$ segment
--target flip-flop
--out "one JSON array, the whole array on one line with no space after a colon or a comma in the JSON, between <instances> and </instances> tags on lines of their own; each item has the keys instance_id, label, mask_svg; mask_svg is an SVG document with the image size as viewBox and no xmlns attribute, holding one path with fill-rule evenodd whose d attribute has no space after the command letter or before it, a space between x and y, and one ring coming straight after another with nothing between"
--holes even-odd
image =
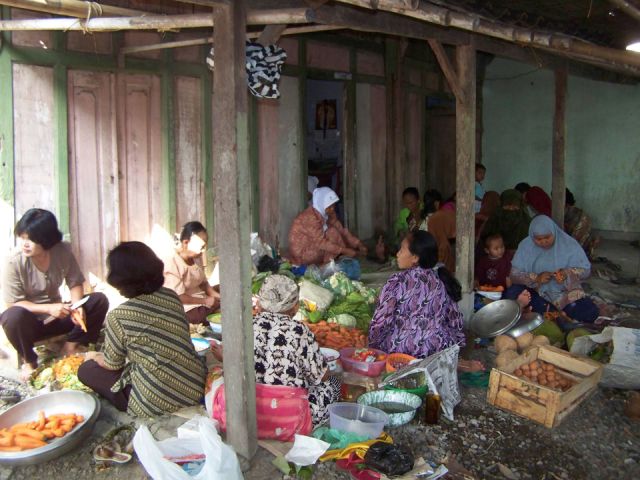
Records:
<instances>
[{"instance_id":1,"label":"flip-flop","mask_svg":"<svg viewBox=\"0 0 640 480\"><path fill-rule=\"evenodd\" d=\"M114 463L123 464L128 462L132 459L132 455L127 453L117 451L118 445L113 442L100 444L93 449L93 456L94 460L107 463Z\"/></svg>"}]
</instances>

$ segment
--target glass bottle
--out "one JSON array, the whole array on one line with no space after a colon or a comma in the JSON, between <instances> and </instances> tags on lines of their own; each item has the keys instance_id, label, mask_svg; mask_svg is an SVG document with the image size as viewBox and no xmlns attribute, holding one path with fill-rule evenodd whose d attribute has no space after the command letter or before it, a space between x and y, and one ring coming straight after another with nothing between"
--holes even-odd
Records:
<instances>
[{"instance_id":1,"label":"glass bottle","mask_svg":"<svg viewBox=\"0 0 640 480\"><path fill-rule=\"evenodd\" d=\"M441 398L440 399L440 395L432 393L427 393L424 402L424 424L437 424L439 419Z\"/></svg>"}]
</instances>

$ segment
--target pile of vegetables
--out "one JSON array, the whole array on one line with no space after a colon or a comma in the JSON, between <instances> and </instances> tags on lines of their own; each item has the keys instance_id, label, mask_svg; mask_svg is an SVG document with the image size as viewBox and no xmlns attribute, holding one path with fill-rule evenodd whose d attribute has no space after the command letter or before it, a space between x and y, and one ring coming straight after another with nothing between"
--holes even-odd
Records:
<instances>
[{"instance_id":1,"label":"pile of vegetables","mask_svg":"<svg viewBox=\"0 0 640 480\"><path fill-rule=\"evenodd\" d=\"M92 391L79 380L77 374L78 369L84 361L84 356L80 354L76 354L64 358L44 367L39 368L32 374L31 381L31 385L38 390L48 386L53 390L70 389L84 391Z\"/></svg>"},{"instance_id":2,"label":"pile of vegetables","mask_svg":"<svg viewBox=\"0 0 640 480\"><path fill-rule=\"evenodd\" d=\"M549 339L545 336L541 335L535 336L531 333L525 333L515 339L507 335L499 335L495 340L494 344L498 355L496 358L496 366L499 368L503 368L514 360L519 356L518 351L521 353L525 353L530 347L536 347L550 344Z\"/></svg>"},{"instance_id":3,"label":"pile of vegetables","mask_svg":"<svg viewBox=\"0 0 640 480\"><path fill-rule=\"evenodd\" d=\"M351 356L352 359L361 362L371 363L386 360L387 355L383 353L378 353L373 350L365 348L360 348L355 350Z\"/></svg>"},{"instance_id":4,"label":"pile of vegetables","mask_svg":"<svg viewBox=\"0 0 640 480\"><path fill-rule=\"evenodd\" d=\"M338 351L343 348L355 346L361 348L366 346L367 342L366 334L360 329L342 326L336 323L330 323L323 320L316 323L308 323L309 328L315 336L320 346L334 349Z\"/></svg>"}]
</instances>

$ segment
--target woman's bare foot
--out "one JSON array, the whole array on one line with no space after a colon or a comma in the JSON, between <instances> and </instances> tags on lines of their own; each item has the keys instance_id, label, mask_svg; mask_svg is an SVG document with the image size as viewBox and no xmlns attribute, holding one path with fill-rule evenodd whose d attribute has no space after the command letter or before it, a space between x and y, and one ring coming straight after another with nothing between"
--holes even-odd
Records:
<instances>
[{"instance_id":1,"label":"woman's bare foot","mask_svg":"<svg viewBox=\"0 0 640 480\"><path fill-rule=\"evenodd\" d=\"M516 300L521 308L522 309L523 309L529 305L531 301L531 295L529 291L527 290L523 290L518 296Z\"/></svg>"},{"instance_id":2,"label":"woman's bare foot","mask_svg":"<svg viewBox=\"0 0 640 480\"><path fill-rule=\"evenodd\" d=\"M80 353L80 344L76 342L65 342L61 349L59 353L62 357L73 355L77 353Z\"/></svg>"},{"instance_id":3,"label":"woman's bare foot","mask_svg":"<svg viewBox=\"0 0 640 480\"><path fill-rule=\"evenodd\" d=\"M28 382L32 374L35 369L35 367L28 363L25 363L21 365L20 378L24 383Z\"/></svg>"}]
</instances>

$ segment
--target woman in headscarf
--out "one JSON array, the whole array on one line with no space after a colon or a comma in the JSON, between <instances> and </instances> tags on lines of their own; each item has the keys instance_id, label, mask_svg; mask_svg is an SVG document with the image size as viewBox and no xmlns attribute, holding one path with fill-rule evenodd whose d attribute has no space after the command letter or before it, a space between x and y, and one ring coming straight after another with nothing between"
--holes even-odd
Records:
<instances>
[{"instance_id":1,"label":"woman in headscarf","mask_svg":"<svg viewBox=\"0 0 640 480\"><path fill-rule=\"evenodd\" d=\"M366 255L368 250L364 243L345 228L338 219L335 210L335 206L339 199L336 193L328 187L319 187L314 190L313 194L312 205L299 214L293 221L289 234L289 258L292 263L300 265L319 265L324 264L342 255L353 257L359 254Z\"/></svg>"},{"instance_id":2,"label":"woman in headscarf","mask_svg":"<svg viewBox=\"0 0 640 480\"><path fill-rule=\"evenodd\" d=\"M299 293L297 283L283 275L274 274L266 278L258 294L258 313L253 320L254 344L254 358L257 383L273 385L307 388L313 423L317 425L327 417L329 404L339 401L341 382L335 377L330 377L327 363L313 334L306 325L293 319L298 309L298 301ZM222 361L223 346L215 344L211 346L215 357Z\"/></svg>"},{"instance_id":3,"label":"woman in headscarf","mask_svg":"<svg viewBox=\"0 0 640 480\"><path fill-rule=\"evenodd\" d=\"M532 220L529 229L529 235L520 244L512 261L511 279L514 284L504 293L503 298L515 299L525 289L531 293L531 308L538 313L544 313L550 310L560 310L578 322L593 323L599 315L598 307L587 297L581 286L581 282L590 276L591 265L580 245L571 237L564 232L548 216L540 215Z\"/></svg>"},{"instance_id":4,"label":"woman in headscarf","mask_svg":"<svg viewBox=\"0 0 640 480\"><path fill-rule=\"evenodd\" d=\"M479 212L475 216L475 229L476 239L479 239L484 225L494 212L500 207L501 201L500 194L495 191L487 191L483 196Z\"/></svg>"},{"instance_id":5,"label":"woman in headscarf","mask_svg":"<svg viewBox=\"0 0 640 480\"><path fill-rule=\"evenodd\" d=\"M500 197L501 207L496 209L483 226L479 238L484 239L490 236L498 234L502 235L506 250L510 250L515 251L518 247L520 241L527 237L529 226L531 220L524 208L522 196L517 190L514 189L504 190Z\"/></svg>"},{"instance_id":6,"label":"woman in headscarf","mask_svg":"<svg viewBox=\"0 0 640 480\"><path fill-rule=\"evenodd\" d=\"M599 243L599 237L592 232L591 219L583 210L575 206L575 198L572 192L567 187L566 192L565 209L564 226L565 232L572 236L582 246L589 259L593 258L595 249Z\"/></svg>"},{"instance_id":7,"label":"woman in headscarf","mask_svg":"<svg viewBox=\"0 0 640 480\"><path fill-rule=\"evenodd\" d=\"M434 189L426 191L424 195L424 206L423 215L424 219L419 229L427 231L434 237L437 244L438 252L438 261L444 264L447 269L452 272L455 270L455 254L456 220L455 211L441 208L442 200L441 193Z\"/></svg>"},{"instance_id":8,"label":"woman in headscarf","mask_svg":"<svg viewBox=\"0 0 640 480\"><path fill-rule=\"evenodd\" d=\"M552 206L552 202L549 196L541 187L533 186L525 194L524 198L528 206L531 208L533 216L538 215L542 215L551 216Z\"/></svg>"}]
</instances>

